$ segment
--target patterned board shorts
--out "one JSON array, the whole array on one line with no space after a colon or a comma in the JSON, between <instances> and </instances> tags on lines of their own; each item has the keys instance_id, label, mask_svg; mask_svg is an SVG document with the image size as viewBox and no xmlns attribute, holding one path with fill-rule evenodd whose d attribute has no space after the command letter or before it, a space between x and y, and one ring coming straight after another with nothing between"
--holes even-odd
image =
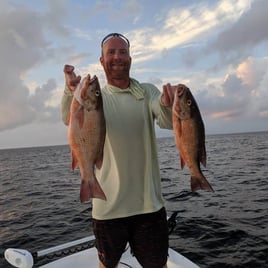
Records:
<instances>
[{"instance_id":1,"label":"patterned board shorts","mask_svg":"<svg viewBox=\"0 0 268 268\"><path fill-rule=\"evenodd\" d=\"M108 220L99 220L93 219L93 229L96 239L96 247L98 251L100 261L104 264L106 268L115 268L125 250L128 241L134 255L143 268L161 268L166 264L168 253L168 228L165 208L163 208L157 212L138 215L123 218Z\"/></svg>"}]
</instances>

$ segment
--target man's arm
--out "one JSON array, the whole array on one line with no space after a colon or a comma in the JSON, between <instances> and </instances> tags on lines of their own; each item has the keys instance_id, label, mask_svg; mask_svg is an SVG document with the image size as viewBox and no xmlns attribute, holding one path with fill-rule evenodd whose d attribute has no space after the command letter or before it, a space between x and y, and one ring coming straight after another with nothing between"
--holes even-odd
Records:
<instances>
[{"instance_id":1,"label":"man's arm","mask_svg":"<svg viewBox=\"0 0 268 268\"><path fill-rule=\"evenodd\" d=\"M71 104L73 97L73 95L71 91L66 87L64 93L62 97L61 104L61 112L62 120L65 125L68 125L69 121L69 113Z\"/></svg>"}]
</instances>

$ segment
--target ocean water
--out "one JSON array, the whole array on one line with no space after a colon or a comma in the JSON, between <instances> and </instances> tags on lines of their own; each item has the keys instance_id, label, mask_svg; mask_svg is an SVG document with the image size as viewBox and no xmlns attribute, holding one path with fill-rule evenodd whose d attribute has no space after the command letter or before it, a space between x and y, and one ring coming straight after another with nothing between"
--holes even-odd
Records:
<instances>
[{"instance_id":1,"label":"ocean water","mask_svg":"<svg viewBox=\"0 0 268 268\"><path fill-rule=\"evenodd\" d=\"M178 222L176 227L170 238L170 246L197 264L201 267L250 267L259 268L268 267L268 132L225 135L211 135L206 137L207 159L207 167L202 169L204 174L215 190L214 193L202 191L194 194L190 192L190 179L187 167L181 170L178 154L173 138L164 138L158 139L159 158L163 189L163 194L166 201L166 206L169 216L175 211L179 211L177 218ZM10 267L3 258L4 249L10 247L23 248L32 251L36 251L84 237L92 234L91 225L91 203L80 204L79 199L80 178L78 170L73 172L70 167L70 155L69 146L61 146L0 150L0 267Z\"/></svg>"}]
</instances>

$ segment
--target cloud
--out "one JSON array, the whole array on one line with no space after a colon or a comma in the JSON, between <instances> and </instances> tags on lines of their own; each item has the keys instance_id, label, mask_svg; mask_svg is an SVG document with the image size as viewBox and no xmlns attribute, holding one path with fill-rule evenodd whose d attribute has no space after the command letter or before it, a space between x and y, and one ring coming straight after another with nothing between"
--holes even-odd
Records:
<instances>
[{"instance_id":1,"label":"cloud","mask_svg":"<svg viewBox=\"0 0 268 268\"><path fill-rule=\"evenodd\" d=\"M139 63L158 58L165 57L170 53L176 53L181 55L181 59L187 64L193 64L204 55L204 49L211 38L215 37L215 33L221 32L226 29L229 25L235 23L250 7L251 1L236 1L236 3L230 0L217 1L213 4L202 3L194 4L187 6L176 6L170 9L165 15L155 18L160 27L143 27L129 32L128 35L131 41L131 47L135 63ZM212 43L205 51L206 55L210 49L217 50Z\"/></svg>"},{"instance_id":2,"label":"cloud","mask_svg":"<svg viewBox=\"0 0 268 268\"><path fill-rule=\"evenodd\" d=\"M35 117L35 121L44 122L48 121L53 122L58 122L60 119L60 115L58 106L54 107L55 106L51 105L51 100L54 93L55 89L57 86L56 81L53 79L49 79L46 83L40 87L35 88L35 94L31 95L28 99L28 103L34 113Z\"/></svg>"},{"instance_id":3,"label":"cloud","mask_svg":"<svg viewBox=\"0 0 268 268\"><path fill-rule=\"evenodd\" d=\"M240 77L244 84L245 84L253 88L259 88L263 78L267 72L267 67L268 69L267 62L268 58L257 58L249 57L249 58L239 64L236 72L238 77Z\"/></svg>"},{"instance_id":4,"label":"cloud","mask_svg":"<svg viewBox=\"0 0 268 268\"><path fill-rule=\"evenodd\" d=\"M41 117L41 113L44 113L42 118L55 118L55 113L51 107L45 105L51 91L56 88L56 82L50 79L45 85L40 87L43 90L50 90L46 93L41 94L39 89L33 91L25 84L23 79L27 74L31 70L40 64L46 62L51 51L50 44L47 40L44 33L45 29L41 15L37 12L32 11L23 6L9 5L0 11L0 41L1 43L0 56L2 63L0 67L0 73L2 74L1 87L0 112L0 130L9 129L31 122ZM58 27L57 33L62 28Z\"/></svg>"},{"instance_id":5,"label":"cloud","mask_svg":"<svg viewBox=\"0 0 268 268\"><path fill-rule=\"evenodd\" d=\"M192 84L193 89L200 87L208 89L200 91L194 91L196 97L202 112L208 120L212 120L213 124L215 124L216 120L221 121L242 123L247 124L251 123L249 118L255 118L256 121L264 119L268 120L268 106L267 102L268 94L267 88L268 82L268 58L255 58L251 57L241 62L232 70L226 73L222 79L211 83L203 77Z\"/></svg>"},{"instance_id":6,"label":"cloud","mask_svg":"<svg viewBox=\"0 0 268 268\"><path fill-rule=\"evenodd\" d=\"M82 62L86 59L88 59L91 55L91 53L83 52L81 53L77 53L74 55L69 56L71 57L66 57L66 54L62 54L65 55L65 61L69 63L68 64L75 66L79 65Z\"/></svg>"},{"instance_id":7,"label":"cloud","mask_svg":"<svg viewBox=\"0 0 268 268\"><path fill-rule=\"evenodd\" d=\"M136 24L140 17L141 12L142 14L143 8L139 1L135 0L126 0L128 1L124 1L123 8L123 13L121 9L120 8L120 13L127 14L127 16L131 15L133 18L133 24Z\"/></svg>"},{"instance_id":8,"label":"cloud","mask_svg":"<svg viewBox=\"0 0 268 268\"><path fill-rule=\"evenodd\" d=\"M68 27L64 26L62 22L66 19L65 18L69 16L69 15L66 8L66 1L64 0L58 0L56 1L52 0L48 0L46 1L47 7L47 11L42 15L40 15L40 19L41 19L44 26L50 33L54 33L57 37L61 36L63 37L67 37L71 35L71 31Z\"/></svg>"},{"instance_id":9,"label":"cloud","mask_svg":"<svg viewBox=\"0 0 268 268\"><path fill-rule=\"evenodd\" d=\"M241 114L241 109L240 111L236 110L226 110L228 111L216 112L213 113L209 116L213 119L222 119L226 121L229 121L236 117L240 116Z\"/></svg>"},{"instance_id":10,"label":"cloud","mask_svg":"<svg viewBox=\"0 0 268 268\"><path fill-rule=\"evenodd\" d=\"M266 46L268 45L268 29L266 26L268 23L267 11L268 6L268 2L264 0L258 0L254 1L249 1L243 10L239 11L237 18L231 23L220 29L209 38L207 44L198 50L194 51L196 60L201 60L204 54L218 59L214 61L212 69L218 70L229 64L237 64L242 60L250 56L255 52L256 52L261 45Z\"/></svg>"},{"instance_id":11,"label":"cloud","mask_svg":"<svg viewBox=\"0 0 268 268\"><path fill-rule=\"evenodd\" d=\"M237 127L242 124L248 125L249 118L255 118L256 122L267 117L268 106L267 101L267 84L268 73L267 58L260 58L252 56L256 47L267 40L268 34L267 29L268 18L266 13L268 1L259 1L237 1L234 5L233 1L218 1L213 5L208 6L203 3L196 5L188 6L183 9L171 9L166 17L162 18L163 26L156 34L150 29L133 36L137 39L134 44L138 43L135 52L140 61L162 56L167 57L176 55L179 63L179 56L189 68L199 61L199 67L198 71L189 70L189 75L183 74L184 81L192 88L205 116L212 130L214 124L220 127L219 122L228 122L233 128L237 122ZM148 50L142 51L146 39ZM148 35L152 37L148 44ZM176 81L176 77L168 76ZM220 57L215 57L218 52Z\"/></svg>"},{"instance_id":12,"label":"cloud","mask_svg":"<svg viewBox=\"0 0 268 268\"><path fill-rule=\"evenodd\" d=\"M229 51L251 49L258 44L265 41L268 41L268 26L267 28L268 20L267 12L268 8L268 2L265 0L259 0L252 2L251 8L246 12L241 15L240 19L236 21L233 25L220 33L216 39L211 45L210 47L216 50L220 51L224 53L229 53Z\"/></svg>"},{"instance_id":13,"label":"cloud","mask_svg":"<svg viewBox=\"0 0 268 268\"><path fill-rule=\"evenodd\" d=\"M44 38L43 34L43 30L39 22L37 14L23 8L17 8L16 10L8 12L1 12L0 23L0 31L1 49L0 53L2 61L6 63L10 67L12 67L12 71L16 75L20 74L22 70L26 70L32 67L33 65L42 60L43 55L42 50L47 48L48 45ZM6 67L2 65L3 71L5 71Z\"/></svg>"},{"instance_id":14,"label":"cloud","mask_svg":"<svg viewBox=\"0 0 268 268\"><path fill-rule=\"evenodd\" d=\"M118 27L122 29L122 23L125 21L131 21L135 25L139 20L140 16L143 11L143 7L140 1L134 0L119 1L116 5L113 2L109 1L98 0L95 4L87 7L76 4L78 8L78 13L82 15L85 20L89 17L94 18L95 21L99 21L99 17L104 16L106 17L103 21L106 21L105 30L100 30L100 34L107 34L107 23L115 25L118 23Z\"/></svg>"}]
</instances>

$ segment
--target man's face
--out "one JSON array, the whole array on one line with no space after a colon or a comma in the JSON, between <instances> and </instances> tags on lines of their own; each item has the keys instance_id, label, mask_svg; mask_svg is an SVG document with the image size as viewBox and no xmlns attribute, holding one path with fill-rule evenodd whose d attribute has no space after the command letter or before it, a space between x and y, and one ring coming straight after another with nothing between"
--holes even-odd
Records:
<instances>
[{"instance_id":1,"label":"man's face","mask_svg":"<svg viewBox=\"0 0 268 268\"><path fill-rule=\"evenodd\" d=\"M131 58L129 54L129 49L127 44L122 38L118 37L112 37L103 44L102 53L102 57L101 55L100 61L105 71L107 77L109 82L109 79L128 79L129 77L129 72L131 64Z\"/></svg>"}]
</instances>

